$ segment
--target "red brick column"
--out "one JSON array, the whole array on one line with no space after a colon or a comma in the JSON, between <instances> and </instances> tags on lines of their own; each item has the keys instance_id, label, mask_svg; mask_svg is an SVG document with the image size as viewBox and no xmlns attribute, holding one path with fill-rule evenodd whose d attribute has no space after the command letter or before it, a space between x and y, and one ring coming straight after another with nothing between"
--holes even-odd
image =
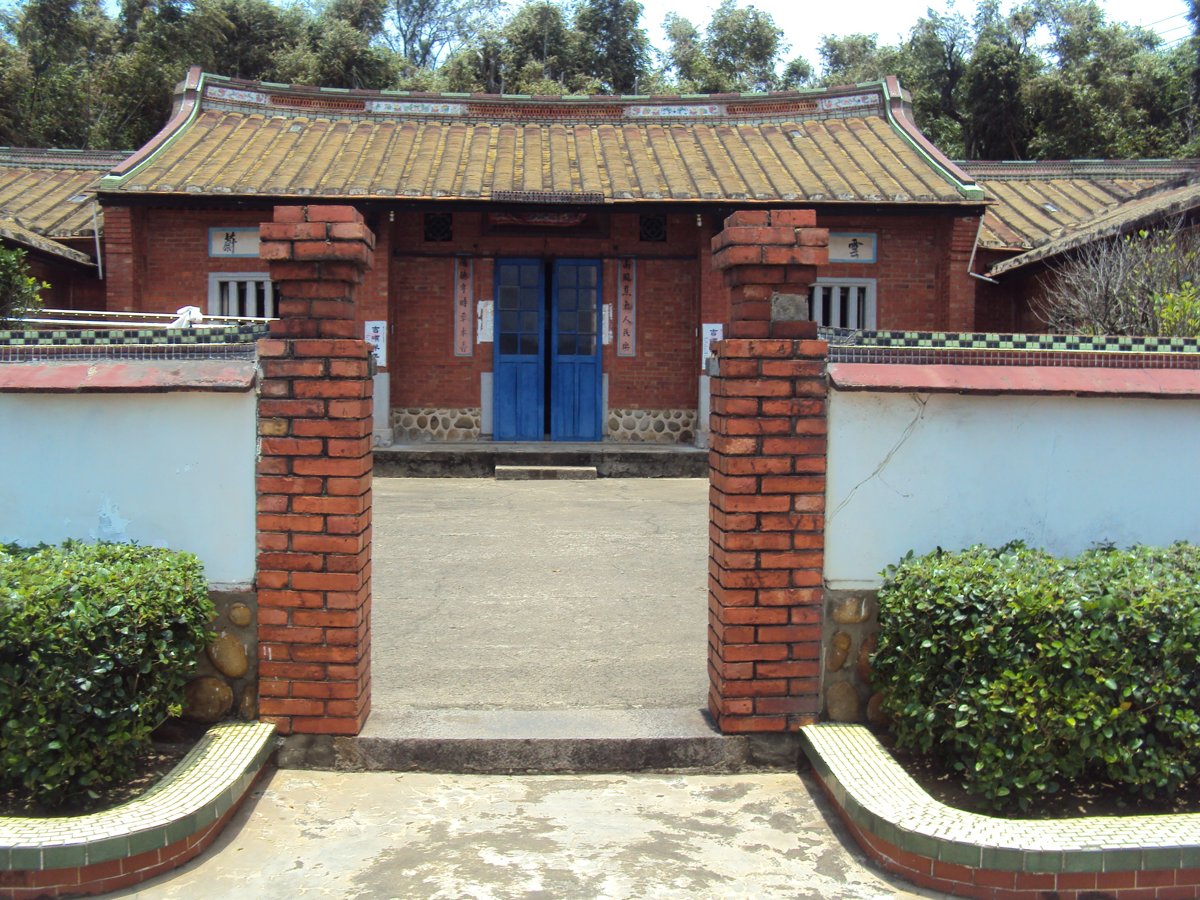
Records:
<instances>
[{"instance_id":1,"label":"red brick column","mask_svg":"<svg viewBox=\"0 0 1200 900\"><path fill-rule=\"evenodd\" d=\"M259 405L260 454L257 469L258 513L259 717L276 724L281 733L357 734L370 709L370 611L372 412L369 346L356 336L355 291L372 259L373 235L352 206L276 207L274 221L260 226L260 255L267 260L278 292L279 319L258 346L263 374Z\"/></svg>"},{"instance_id":2,"label":"red brick column","mask_svg":"<svg viewBox=\"0 0 1200 900\"><path fill-rule=\"evenodd\" d=\"M976 311L976 290L979 283L968 274L977 237L979 222L979 217L956 217L950 223L948 241L946 290L948 304L947 327L949 331L964 332L973 332L977 330Z\"/></svg>"},{"instance_id":3,"label":"red brick column","mask_svg":"<svg viewBox=\"0 0 1200 900\"><path fill-rule=\"evenodd\" d=\"M816 325L807 321L770 321L772 296L777 293L804 295L816 277L815 266L827 258L827 231L813 227L815 216L809 211L736 212L714 241L714 265L725 270L735 317L716 352L718 370L711 383L709 642L710 710L721 732L789 731L816 720L819 710L826 453L826 343L815 340Z\"/></svg>"}]
</instances>

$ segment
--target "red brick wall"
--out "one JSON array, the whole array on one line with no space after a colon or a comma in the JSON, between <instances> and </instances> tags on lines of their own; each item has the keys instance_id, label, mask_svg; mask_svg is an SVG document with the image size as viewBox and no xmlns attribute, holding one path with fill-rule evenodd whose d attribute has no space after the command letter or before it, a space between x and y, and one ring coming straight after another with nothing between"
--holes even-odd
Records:
<instances>
[{"instance_id":1,"label":"red brick wall","mask_svg":"<svg viewBox=\"0 0 1200 900\"><path fill-rule=\"evenodd\" d=\"M42 304L47 308L91 310L104 309L104 284L98 279L96 270L89 271L78 265L69 263L61 263L29 254L27 260L30 274L41 282L49 283L50 288L41 292Z\"/></svg>"},{"instance_id":2,"label":"red brick wall","mask_svg":"<svg viewBox=\"0 0 1200 900\"><path fill-rule=\"evenodd\" d=\"M952 327L951 307L962 310L973 306L974 280L965 274L970 247L963 258L961 246L952 252L952 236L961 245L963 233L969 232L972 241L978 219L966 217L956 222L950 214L937 211L927 213L889 216L855 216L819 211L817 225L839 232L866 232L877 234L878 259L874 264L834 263L818 267L819 278L876 278L877 326L880 330L943 330ZM967 324L967 331L975 328L972 322ZM956 317L961 322L964 314Z\"/></svg>"}]
</instances>

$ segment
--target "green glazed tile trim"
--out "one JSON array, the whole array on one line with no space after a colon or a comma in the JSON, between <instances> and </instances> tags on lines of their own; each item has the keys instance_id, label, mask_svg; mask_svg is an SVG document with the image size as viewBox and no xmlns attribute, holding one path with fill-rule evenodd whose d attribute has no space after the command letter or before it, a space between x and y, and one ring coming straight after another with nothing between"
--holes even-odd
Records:
<instances>
[{"instance_id":1,"label":"green glazed tile trim","mask_svg":"<svg viewBox=\"0 0 1200 900\"><path fill-rule=\"evenodd\" d=\"M252 343L268 334L269 327L265 322L234 326L220 326L183 328L77 329L48 331L26 330L0 330L0 345L23 346L29 347L78 346L179 346Z\"/></svg>"},{"instance_id":2,"label":"green glazed tile trim","mask_svg":"<svg viewBox=\"0 0 1200 900\"><path fill-rule=\"evenodd\" d=\"M169 846L211 825L241 798L274 750L274 725L260 723L231 723L212 727L171 772L140 797L112 809L75 817L41 818L0 817L0 870L47 870L103 862Z\"/></svg>"},{"instance_id":3,"label":"green glazed tile trim","mask_svg":"<svg viewBox=\"0 0 1200 900\"><path fill-rule=\"evenodd\" d=\"M1104 353L1200 353L1200 338L1145 336L1092 336L1086 335L979 333L850 330L821 328L818 333L833 344L844 346L908 349L939 349L1061 351Z\"/></svg>"},{"instance_id":4,"label":"green glazed tile trim","mask_svg":"<svg viewBox=\"0 0 1200 900\"><path fill-rule=\"evenodd\" d=\"M906 851L942 861L1002 871L1040 873L1122 871L1159 871L1200 865L1200 814L1114 817L1087 817L1057 820L1010 820L954 809L934 800L903 770L865 727L829 723L804 727L800 733L802 748L825 785L858 827Z\"/></svg>"}]
</instances>

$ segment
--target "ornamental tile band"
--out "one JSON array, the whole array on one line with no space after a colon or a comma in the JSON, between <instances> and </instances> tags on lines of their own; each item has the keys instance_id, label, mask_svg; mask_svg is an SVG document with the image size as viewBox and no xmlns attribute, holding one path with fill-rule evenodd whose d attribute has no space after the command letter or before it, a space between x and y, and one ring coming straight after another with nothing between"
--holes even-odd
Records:
<instances>
[{"instance_id":1,"label":"ornamental tile band","mask_svg":"<svg viewBox=\"0 0 1200 900\"><path fill-rule=\"evenodd\" d=\"M694 118L719 116L724 115L724 107L720 104L708 104L652 105L630 106L626 108L624 114L626 118Z\"/></svg>"},{"instance_id":2,"label":"ornamental tile band","mask_svg":"<svg viewBox=\"0 0 1200 900\"><path fill-rule=\"evenodd\" d=\"M468 109L464 104L456 103L450 103L407 101L369 101L366 105L367 111L372 113L398 115L460 116L465 115Z\"/></svg>"}]
</instances>

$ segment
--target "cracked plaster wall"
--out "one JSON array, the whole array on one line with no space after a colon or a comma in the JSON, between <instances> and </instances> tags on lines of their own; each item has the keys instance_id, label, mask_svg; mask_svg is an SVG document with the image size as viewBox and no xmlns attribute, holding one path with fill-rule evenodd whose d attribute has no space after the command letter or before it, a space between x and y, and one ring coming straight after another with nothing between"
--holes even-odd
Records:
<instances>
[{"instance_id":1,"label":"cracked plaster wall","mask_svg":"<svg viewBox=\"0 0 1200 900\"><path fill-rule=\"evenodd\" d=\"M1180 540L1200 541L1200 399L1103 398L1029 395L930 394L831 390L829 397L829 437L826 512L825 580L832 590L878 588L882 570L911 550L920 555L939 547L957 549L976 543L999 545L1018 538L1056 554L1076 554L1098 542L1164 544Z\"/></svg>"}]
</instances>

